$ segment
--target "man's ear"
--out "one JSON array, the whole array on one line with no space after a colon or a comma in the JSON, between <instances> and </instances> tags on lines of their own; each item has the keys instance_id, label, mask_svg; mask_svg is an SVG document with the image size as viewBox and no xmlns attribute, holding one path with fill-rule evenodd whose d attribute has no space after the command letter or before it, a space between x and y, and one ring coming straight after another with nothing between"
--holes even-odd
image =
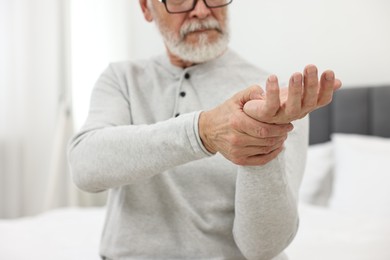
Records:
<instances>
[{"instance_id":1,"label":"man's ear","mask_svg":"<svg viewBox=\"0 0 390 260\"><path fill-rule=\"evenodd\" d=\"M147 2L149 1L147 0L139 0L140 5L145 19L149 22L152 22L153 21L153 17L151 11L148 6Z\"/></svg>"}]
</instances>

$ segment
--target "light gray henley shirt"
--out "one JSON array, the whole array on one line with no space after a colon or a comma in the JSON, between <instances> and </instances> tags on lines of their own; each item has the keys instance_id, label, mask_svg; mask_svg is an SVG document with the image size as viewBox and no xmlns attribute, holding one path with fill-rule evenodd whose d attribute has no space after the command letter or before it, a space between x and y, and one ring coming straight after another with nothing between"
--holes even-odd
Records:
<instances>
[{"instance_id":1,"label":"light gray henley shirt","mask_svg":"<svg viewBox=\"0 0 390 260\"><path fill-rule=\"evenodd\" d=\"M92 193L110 189L106 220L101 242L100 254L108 259L229 259L233 260L248 259L287 259L283 252L296 234L298 226L297 195L304 168L308 138L308 122L306 118L294 122L294 130L290 132L283 152L275 159L264 166L254 167L243 167L235 165L219 154L211 155L203 146L198 133L198 120L200 111L213 108L248 86L259 84L263 86L268 74L245 61L229 49L224 55L212 61L184 69L173 66L166 55L143 61L111 64L98 80L92 94L89 115L83 128L71 141L69 147L69 160L74 181L79 188Z\"/></svg>"}]
</instances>

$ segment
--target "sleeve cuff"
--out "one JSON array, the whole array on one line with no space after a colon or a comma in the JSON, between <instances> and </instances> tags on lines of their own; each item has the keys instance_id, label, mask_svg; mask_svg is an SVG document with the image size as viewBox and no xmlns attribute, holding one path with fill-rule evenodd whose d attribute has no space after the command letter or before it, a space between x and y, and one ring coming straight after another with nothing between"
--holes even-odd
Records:
<instances>
[{"instance_id":1,"label":"sleeve cuff","mask_svg":"<svg viewBox=\"0 0 390 260\"><path fill-rule=\"evenodd\" d=\"M204 146L200 137L199 132L199 118L202 111L198 111L193 114L193 121L192 128L189 132L188 130L188 135L192 146L196 152L201 151L204 155L209 156L209 157L215 155L211 153L204 147Z\"/></svg>"}]
</instances>

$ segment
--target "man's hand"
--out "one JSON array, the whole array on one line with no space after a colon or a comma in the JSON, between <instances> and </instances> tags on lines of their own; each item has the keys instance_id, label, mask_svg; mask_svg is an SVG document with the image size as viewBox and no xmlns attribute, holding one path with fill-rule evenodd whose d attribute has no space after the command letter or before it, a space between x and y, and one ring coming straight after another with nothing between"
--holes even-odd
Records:
<instances>
[{"instance_id":1,"label":"man's hand","mask_svg":"<svg viewBox=\"0 0 390 260\"><path fill-rule=\"evenodd\" d=\"M241 165L263 165L274 159L283 150L283 144L287 137L287 133L294 128L291 123L277 125L260 122L248 116L243 110L244 105L250 100L260 98L258 94L258 87L251 87L234 95L233 97L214 109L209 111L202 112L199 119L199 131L202 142L208 151L212 153L220 152L226 158L236 164Z\"/></svg>"},{"instance_id":2,"label":"man's hand","mask_svg":"<svg viewBox=\"0 0 390 260\"><path fill-rule=\"evenodd\" d=\"M317 69L314 65L308 65L304 71L304 75L297 73L293 74L290 79L288 88L280 90L277 78L274 75L269 77L266 84L266 92L265 97L262 89L258 87L258 93L255 95L261 98L253 99L245 103L243 110L248 115L254 119L263 122L275 124L286 124L298 119L302 118L312 111L317 109L330 103L332 99L334 91L341 87L341 81L335 78L333 71L328 70L323 73L319 81Z\"/></svg>"}]
</instances>

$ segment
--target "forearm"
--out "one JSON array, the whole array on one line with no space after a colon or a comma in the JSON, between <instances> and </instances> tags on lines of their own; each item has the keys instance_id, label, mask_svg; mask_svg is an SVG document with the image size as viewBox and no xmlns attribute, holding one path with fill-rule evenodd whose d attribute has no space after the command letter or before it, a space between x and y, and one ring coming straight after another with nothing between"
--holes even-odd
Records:
<instances>
[{"instance_id":1,"label":"forearm","mask_svg":"<svg viewBox=\"0 0 390 260\"><path fill-rule=\"evenodd\" d=\"M238 173L236 187L235 212L235 218L233 231L236 242L244 256L248 259L271 259L283 251L291 241L297 230L298 216L296 203L289 184L286 178L284 159L284 153L281 153L278 157L265 166L249 167L240 167Z\"/></svg>"},{"instance_id":2,"label":"forearm","mask_svg":"<svg viewBox=\"0 0 390 260\"><path fill-rule=\"evenodd\" d=\"M134 126L134 125L110 127L106 127L83 132L72 140L69 147L69 160L74 181L81 189L92 192L96 192L110 188L131 184L151 177L167 169L207 156L197 138L197 128L198 113L193 113L151 125Z\"/></svg>"},{"instance_id":3,"label":"forearm","mask_svg":"<svg viewBox=\"0 0 390 260\"><path fill-rule=\"evenodd\" d=\"M308 118L306 118L294 122L294 130L290 133L285 144L285 150L275 159L263 166L251 167L240 167L238 172L236 188L234 232L236 242L244 255L249 259L269 259L283 251L293 239L297 231L298 225L298 218L297 205L299 188L303 174L307 149L308 137Z\"/></svg>"}]
</instances>

